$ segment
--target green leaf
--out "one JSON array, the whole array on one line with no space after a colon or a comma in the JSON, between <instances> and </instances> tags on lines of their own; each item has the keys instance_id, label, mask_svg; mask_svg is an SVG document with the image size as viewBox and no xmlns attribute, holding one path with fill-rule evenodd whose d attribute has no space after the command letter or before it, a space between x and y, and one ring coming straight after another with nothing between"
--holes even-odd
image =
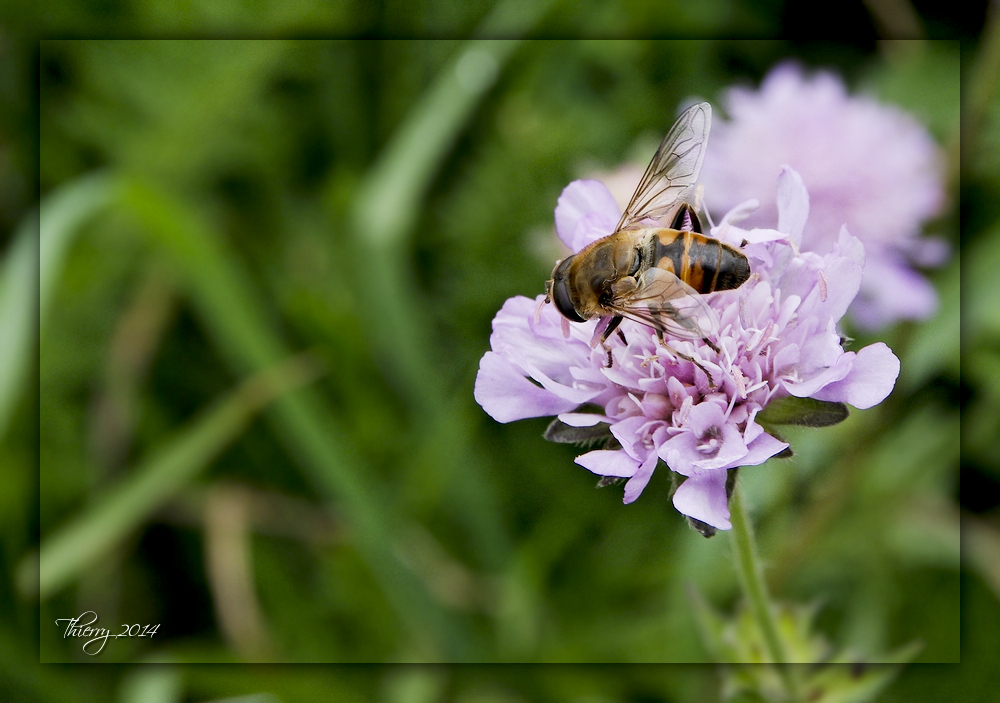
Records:
<instances>
[{"instance_id":1,"label":"green leaf","mask_svg":"<svg viewBox=\"0 0 1000 703\"><path fill-rule=\"evenodd\" d=\"M845 403L823 401L810 398L802 398L791 396L774 400L756 417L757 421L763 425L799 425L816 428L830 426L840 423L848 417L849 411Z\"/></svg>"},{"instance_id":2,"label":"green leaf","mask_svg":"<svg viewBox=\"0 0 1000 703\"><path fill-rule=\"evenodd\" d=\"M714 537L717 532L716 528L692 517L686 516L689 526L706 538Z\"/></svg>"},{"instance_id":3,"label":"green leaf","mask_svg":"<svg viewBox=\"0 0 1000 703\"><path fill-rule=\"evenodd\" d=\"M718 663L728 661L732 658L729 653L732 649L732 643L726 637L726 622L722 615L714 609L707 599L703 596L694 583L688 582L685 589L691 605L691 612L694 616L702 644L709 654L711 660Z\"/></svg>"},{"instance_id":4,"label":"green leaf","mask_svg":"<svg viewBox=\"0 0 1000 703\"><path fill-rule=\"evenodd\" d=\"M614 439L610 431L610 424L601 422L591 426L581 427L570 426L556 418L549 425L543 434L544 439L551 442L568 444L587 445L592 445L603 440L608 441Z\"/></svg>"},{"instance_id":5,"label":"green leaf","mask_svg":"<svg viewBox=\"0 0 1000 703\"><path fill-rule=\"evenodd\" d=\"M838 657L828 665L817 670L807 683L809 698L819 703L866 703L878 700L878 696L896 679L903 665L913 660L922 647L919 643L912 643L895 651L878 657L879 664L849 663L845 657Z\"/></svg>"},{"instance_id":6,"label":"green leaf","mask_svg":"<svg viewBox=\"0 0 1000 703\"><path fill-rule=\"evenodd\" d=\"M622 484L626 480L622 477L608 476L603 476L598 482L596 488L603 488Z\"/></svg>"}]
</instances>

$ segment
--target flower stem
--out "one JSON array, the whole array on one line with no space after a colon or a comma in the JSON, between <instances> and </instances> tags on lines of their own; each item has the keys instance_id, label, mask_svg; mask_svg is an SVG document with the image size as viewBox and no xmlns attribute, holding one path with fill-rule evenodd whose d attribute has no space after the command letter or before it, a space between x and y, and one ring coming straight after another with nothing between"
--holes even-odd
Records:
<instances>
[{"instance_id":1,"label":"flower stem","mask_svg":"<svg viewBox=\"0 0 1000 703\"><path fill-rule=\"evenodd\" d=\"M734 551L741 583L753 615L762 634L771 659L776 665L783 681L789 700L799 702L801 698L797 682L789 665L788 657L779 635L777 620L770 601L755 543L752 527L743 500L742 490L737 482L730 499L731 520L733 525Z\"/></svg>"}]
</instances>

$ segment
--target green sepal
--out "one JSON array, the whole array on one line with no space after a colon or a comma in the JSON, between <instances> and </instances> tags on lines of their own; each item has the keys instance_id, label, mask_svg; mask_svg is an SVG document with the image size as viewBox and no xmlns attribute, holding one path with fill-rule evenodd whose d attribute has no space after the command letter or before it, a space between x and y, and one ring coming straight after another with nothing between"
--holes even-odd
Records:
<instances>
[{"instance_id":1,"label":"green sepal","mask_svg":"<svg viewBox=\"0 0 1000 703\"><path fill-rule=\"evenodd\" d=\"M803 398L791 396L775 400L768 404L764 410L756 416L756 421L762 425L798 425L817 428L838 424L847 418L849 414L848 406L843 403L818 400L811 398Z\"/></svg>"},{"instance_id":2,"label":"green sepal","mask_svg":"<svg viewBox=\"0 0 1000 703\"><path fill-rule=\"evenodd\" d=\"M544 439L551 442L568 444L587 445L592 445L599 442L613 440L614 438L610 431L610 424L601 422L591 426L577 427L566 424L556 418L549 425L543 434Z\"/></svg>"},{"instance_id":3,"label":"green sepal","mask_svg":"<svg viewBox=\"0 0 1000 703\"><path fill-rule=\"evenodd\" d=\"M716 528L692 517L686 515L686 518L690 527L701 534L704 538L712 538L717 532Z\"/></svg>"}]
</instances>

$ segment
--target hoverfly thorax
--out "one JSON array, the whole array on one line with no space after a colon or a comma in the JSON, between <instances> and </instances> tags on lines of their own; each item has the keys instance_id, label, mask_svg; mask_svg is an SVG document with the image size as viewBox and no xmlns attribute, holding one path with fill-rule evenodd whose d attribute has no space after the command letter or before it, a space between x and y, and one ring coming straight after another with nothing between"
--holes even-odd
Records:
<instances>
[{"instance_id":1,"label":"hoverfly thorax","mask_svg":"<svg viewBox=\"0 0 1000 703\"><path fill-rule=\"evenodd\" d=\"M560 313L570 321L581 322L594 317L609 314L608 307L618 297L636 288L635 278L630 278L638 272L643 257L633 242L632 232L620 232L591 243L578 253L559 262L555 268L549 285L552 299Z\"/></svg>"}]
</instances>

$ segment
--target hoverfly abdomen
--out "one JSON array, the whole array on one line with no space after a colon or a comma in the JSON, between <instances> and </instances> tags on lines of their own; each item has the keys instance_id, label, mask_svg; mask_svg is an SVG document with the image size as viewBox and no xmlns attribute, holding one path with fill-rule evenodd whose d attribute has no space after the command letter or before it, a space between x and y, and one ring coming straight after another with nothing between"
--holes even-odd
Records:
<instances>
[{"instance_id":1,"label":"hoverfly abdomen","mask_svg":"<svg viewBox=\"0 0 1000 703\"><path fill-rule=\"evenodd\" d=\"M734 248L719 242L722 249L722 256L716 274L716 281L713 290L730 290L738 288L750 277L751 271L746 256Z\"/></svg>"},{"instance_id":2,"label":"hoverfly abdomen","mask_svg":"<svg viewBox=\"0 0 1000 703\"><path fill-rule=\"evenodd\" d=\"M695 232L670 229L661 229L653 239L653 259L657 266L671 272L697 292L702 294L738 288L750 275L749 265L745 256L734 248L716 239Z\"/></svg>"}]
</instances>

